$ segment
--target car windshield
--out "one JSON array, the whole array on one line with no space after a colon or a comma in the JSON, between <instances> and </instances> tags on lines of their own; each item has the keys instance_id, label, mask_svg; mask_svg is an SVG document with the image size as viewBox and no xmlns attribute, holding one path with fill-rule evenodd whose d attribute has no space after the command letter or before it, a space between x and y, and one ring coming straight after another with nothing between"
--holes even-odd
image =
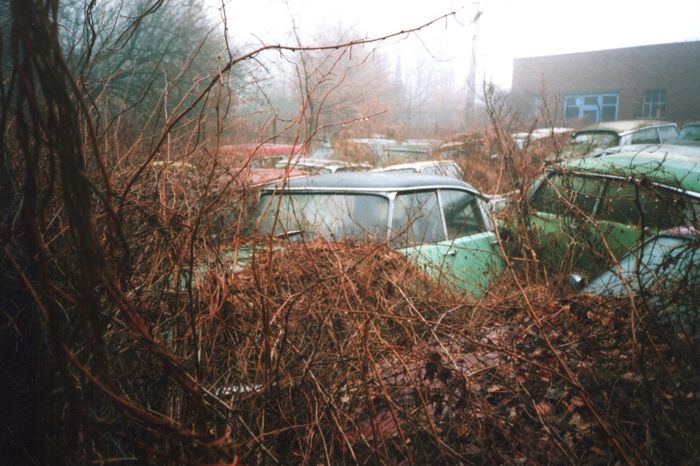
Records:
<instances>
[{"instance_id":1,"label":"car windshield","mask_svg":"<svg viewBox=\"0 0 700 466\"><path fill-rule=\"evenodd\" d=\"M619 141L619 137L617 134L610 132L582 132L576 134L571 143L578 145L590 145L604 148L618 145Z\"/></svg>"},{"instance_id":2,"label":"car windshield","mask_svg":"<svg viewBox=\"0 0 700 466\"><path fill-rule=\"evenodd\" d=\"M659 236L648 241L640 248L624 257L620 262L620 270L615 269L605 272L591 282L585 291L590 293L615 296L621 296L627 293L627 285L631 291L637 292L641 290L659 292L669 292L673 290L674 286L688 280L691 273L695 274L692 279L697 279L697 266L700 262L700 250L696 241L688 238L669 236Z\"/></svg>"},{"instance_id":3,"label":"car windshield","mask_svg":"<svg viewBox=\"0 0 700 466\"><path fill-rule=\"evenodd\" d=\"M258 211L257 233L295 240L300 239L311 239L323 237L330 240L347 239L362 239L373 238L380 241L387 240L389 199L382 195L363 193L302 193L264 194L259 202Z\"/></svg>"}]
</instances>

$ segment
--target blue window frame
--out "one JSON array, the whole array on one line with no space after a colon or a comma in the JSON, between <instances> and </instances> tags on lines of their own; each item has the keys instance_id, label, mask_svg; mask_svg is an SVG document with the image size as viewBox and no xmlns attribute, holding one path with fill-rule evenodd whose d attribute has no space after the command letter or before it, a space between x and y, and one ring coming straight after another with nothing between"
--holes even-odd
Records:
<instances>
[{"instance_id":1,"label":"blue window frame","mask_svg":"<svg viewBox=\"0 0 700 466\"><path fill-rule=\"evenodd\" d=\"M564 96L564 117L566 120L585 119L595 123L603 121L613 121L617 119L619 102L619 93L602 93L600 94L570 94Z\"/></svg>"}]
</instances>

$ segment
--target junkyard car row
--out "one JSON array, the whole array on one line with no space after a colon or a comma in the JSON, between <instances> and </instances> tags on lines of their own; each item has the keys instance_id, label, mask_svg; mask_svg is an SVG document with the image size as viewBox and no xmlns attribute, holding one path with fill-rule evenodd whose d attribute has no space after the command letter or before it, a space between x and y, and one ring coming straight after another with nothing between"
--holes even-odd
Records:
<instances>
[{"instance_id":1,"label":"junkyard car row","mask_svg":"<svg viewBox=\"0 0 700 466\"><path fill-rule=\"evenodd\" d=\"M255 213L248 226L255 241L237 248L232 273L249 272L258 250L287 252L324 247L329 244L344 246L366 241L389 246L417 266L419 275L412 275L409 287L432 281L462 296L479 300L502 275L510 261L508 241L515 241L519 226L526 225L538 244L534 256L562 278L568 274L568 282L575 292L599 296L579 297L594 302L629 296L632 302L643 301L661 326L696 339L700 334L700 319L695 304L700 292L698 216L700 212L700 150L689 146L651 142L585 152L587 157L569 158L545 164L543 172L523 193L527 210L517 210L506 195L485 195L464 180L457 162L445 159L389 165L377 170L363 171L362 163L298 157L275 161L277 169L287 175L259 188ZM407 418L408 410L393 414L384 406L370 419L345 432L349 442L394 437ZM417 378L434 390L442 389L440 383L423 364L407 365L402 361L393 372L392 363L378 376L385 385L407 385L407 377ZM461 354L452 370L465 374L495 367L506 360L497 351L478 351ZM235 379L216 391L219 396L236 397L263 390L265 385ZM511 330L501 325L488 334L495 339ZM430 410L428 417L438 420L439 414ZM651 127L659 134L663 125Z\"/></svg>"},{"instance_id":2,"label":"junkyard car row","mask_svg":"<svg viewBox=\"0 0 700 466\"><path fill-rule=\"evenodd\" d=\"M278 145L260 150L256 163L269 159L280 172L280 180L262 188L256 223L256 235L293 241L304 241L322 238L326 240L371 240L389 245L423 268L437 281L460 288L478 298L503 268L503 245L498 242L491 213L508 205L507 196L486 196L464 181L464 174L457 161L443 158L400 163L369 171L367 163L328 159L333 152L326 149L322 156L307 156L297 145ZM530 213L527 222L541 245L541 257L553 270L570 271L594 276L629 255L641 243L658 233L676 227L693 228L700 213L700 150L681 140L694 138L696 123L688 124L680 134L675 124L661 121L641 120L600 124L577 131L561 128L551 134L571 134L569 143L526 192ZM504 232L511 233L512 221L500 225ZM585 291L601 293L601 285L592 285ZM489 205L489 200L498 198L498 208ZM234 152L238 146L229 146L225 152ZM281 151L289 152L286 158L280 158ZM522 149L523 134L517 133Z\"/></svg>"}]
</instances>

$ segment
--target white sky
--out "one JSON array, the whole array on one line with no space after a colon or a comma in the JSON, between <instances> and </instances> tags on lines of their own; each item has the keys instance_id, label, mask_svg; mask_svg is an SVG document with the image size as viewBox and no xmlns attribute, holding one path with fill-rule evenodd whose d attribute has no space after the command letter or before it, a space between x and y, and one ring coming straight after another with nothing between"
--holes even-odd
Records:
<instances>
[{"instance_id":1,"label":"white sky","mask_svg":"<svg viewBox=\"0 0 700 466\"><path fill-rule=\"evenodd\" d=\"M513 58L662 43L700 40L700 0L665 0L656 2L643 0L468 0L226 0L229 28L236 44L292 43L289 37L293 17L300 32L310 37L320 30L332 28L353 29L355 37L377 36L415 27L450 11L457 11L457 16L420 33L420 41L414 37L386 49L388 54L401 54L403 63L407 58L422 62L423 66L450 67L457 82L465 82L471 47L472 28L471 21L478 7L484 10L478 25L478 77L490 79L500 87L510 88ZM207 0L220 6L221 0Z\"/></svg>"}]
</instances>

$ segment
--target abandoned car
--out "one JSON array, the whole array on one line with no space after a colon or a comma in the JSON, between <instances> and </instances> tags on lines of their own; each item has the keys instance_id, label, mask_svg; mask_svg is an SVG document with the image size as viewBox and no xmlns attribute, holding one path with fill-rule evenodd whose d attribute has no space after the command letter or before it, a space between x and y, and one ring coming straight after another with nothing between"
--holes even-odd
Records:
<instances>
[{"instance_id":1,"label":"abandoned car","mask_svg":"<svg viewBox=\"0 0 700 466\"><path fill-rule=\"evenodd\" d=\"M469 184L449 177L403 173L342 173L291 179L286 183L270 185L262 190L255 229L258 235L295 241L319 239L334 240L371 240L389 245L420 265L438 282L458 287L477 297L503 267L503 261L492 222L489 217L481 194Z\"/></svg>"},{"instance_id":2,"label":"abandoned car","mask_svg":"<svg viewBox=\"0 0 700 466\"><path fill-rule=\"evenodd\" d=\"M700 214L700 172L697 158L674 154L668 150L662 158L655 154L632 152L613 154L603 157L572 160L547 167L544 175L533 184L529 191L530 225L535 231L541 243L542 259L558 270L582 269L588 272L600 272L605 265L614 258L621 258L641 241L664 229L696 225Z\"/></svg>"},{"instance_id":3,"label":"abandoned car","mask_svg":"<svg viewBox=\"0 0 700 466\"><path fill-rule=\"evenodd\" d=\"M675 123L658 120L623 120L598 123L584 128L573 133L569 142L562 150L557 158L564 159L588 156L599 156L607 147L641 144L661 144L675 139L679 133Z\"/></svg>"}]
</instances>

